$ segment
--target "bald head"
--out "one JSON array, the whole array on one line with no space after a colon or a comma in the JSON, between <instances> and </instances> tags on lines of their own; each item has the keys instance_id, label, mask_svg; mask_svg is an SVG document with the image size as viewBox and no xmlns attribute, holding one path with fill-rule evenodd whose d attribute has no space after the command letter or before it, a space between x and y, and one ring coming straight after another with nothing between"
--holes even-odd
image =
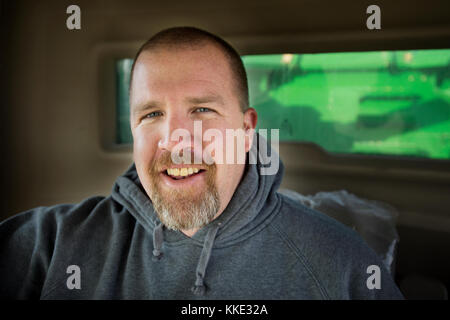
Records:
<instances>
[{"instance_id":1,"label":"bald head","mask_svg":"<svg viewBox=\"0 0 450 320\"><path fill-rule=\"evenodd\" d=\"M130 86L130 95L132 91L133 76L136 63L142 53L154 50L169 50L200 49L205 46L212 45L221 51L228 64L232 75L233 85L237 97L242 111L246 111L249 105L247 76L240 56L232 46L219 37L208 32L194 27L175 27L161 31L144 43L137 53L132 66Z\"/></svg>"}]
</instances>

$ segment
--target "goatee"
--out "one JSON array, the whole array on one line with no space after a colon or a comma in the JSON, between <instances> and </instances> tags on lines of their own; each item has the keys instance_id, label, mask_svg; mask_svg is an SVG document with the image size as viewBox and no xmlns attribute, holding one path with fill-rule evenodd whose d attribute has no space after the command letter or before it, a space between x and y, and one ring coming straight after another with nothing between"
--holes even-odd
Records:
<instances>
[{"instance_id":1,"label":"goatee","mask_svg":"<svg viewBox=\"0 0 450 320\"><path fill-rule=\"evenodd\" d=\"M196 187L186 188L179 190L162 190L161 185L160 168L165 167L170 167L173 163L169 152L163 153L152 167L150 174L152 184L150 197L156 212L161 222L168 228L174 230L182 230L199 229L211 222L214 218L220 207L220 202L219 197L215 183L215 178L216 168L215 164L209 165L202 163L201 167L206 169L203 173L206 179L206 185L203 191Z\"/></svg>"}]
</instances>

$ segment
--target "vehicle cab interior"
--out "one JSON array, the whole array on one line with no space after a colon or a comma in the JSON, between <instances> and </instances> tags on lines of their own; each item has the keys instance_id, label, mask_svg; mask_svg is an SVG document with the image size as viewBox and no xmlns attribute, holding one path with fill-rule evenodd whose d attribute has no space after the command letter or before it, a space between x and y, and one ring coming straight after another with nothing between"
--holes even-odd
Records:
<instances>
[{"instance_id":1,"label":"vehicle cab interior","mask_svg":"<svg viewBox=\"0 0 450 320\"><path fill-rule=\"evenodd\" d=\"M0 5L2 42L1 57L2 80L1 133L1 220L34 207L78 202L92 195L109 195L115 179L125 171L133 161L128 96L131 68L136 51L151 36L162 29L174 26L194 26L221 36L240 53L248 76L250 104L258 113L258 130L265 129L268 137L275 131L279 141L275 147L286 169L280 192L334 218L356 230L383 259L406 299L424 299L447 300L450 282L450 2L437 0L358 1L260 0L196 1L81 0L76 3L79 9L79 28L69 28L69 1L1 0ZM368 12L368 7L375 4L378 9Z\"/></svg>"}]
</instances>

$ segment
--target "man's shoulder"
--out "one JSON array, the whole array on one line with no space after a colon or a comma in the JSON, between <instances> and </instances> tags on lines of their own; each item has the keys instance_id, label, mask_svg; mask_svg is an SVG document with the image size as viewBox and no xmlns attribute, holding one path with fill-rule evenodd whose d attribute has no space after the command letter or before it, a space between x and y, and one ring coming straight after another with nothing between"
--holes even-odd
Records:
<instances>
[{"instance_id":1,"label":"man's shoulder","mask_svg":"<svg viewBox=\"0 0 450 320\"><path fill-rule=\"evenodd\" d=\"M72 204L60 204L48 206L40 206L14 215L0 222L0 226L3 231L9 230L11 232L17 231L22 232L28 232L34 229L38 229L42 231L51 230L55 233L59 229L68 227L75 228L79 225L84 223L85 220L94 218L94 216L101 216L110 215L113 210L114 203L109 197L99 196L93 196L85 199L78 203Z\"/></svg>"},{"instance_id":2,"label":"man's shoulder","mask_svg":"<svg viewBox=\"0 0 450 320\"><path fill-rule=\"evenodd\" d=\"M357 232L334 219L320 212L314 210L280 193L282 203L280 212L272 225L278 232L289 248L293 250L320 285L327 292L327 296L332 299L372 299L377 298L392 299L402 299L401 294L396 287L388 271L384 266L380 258L367 244ZM384 290L369 290L366 284L368 278L367 269L377 265L382 274L381 286Z\"/></svg>"},{"instance_id":3,"label":"man's shoulder","mask_svg":"<svg viewBox=\"0 0 450 320\"><path fill-rule=\"evenodd\" d=\"M64 256L68 248L80 250L87 245L91 246L97 243L106 243L114 234L113 230L122 228L130 222L130 216L127 211L110 197L94 196L75 204L62 204L38 207L15 215L0 223L0 242L3 242L0 251L13 247L31 255L39 248L40 255L51 257L51 252ZM99 241L90 241L95 238Z\"/></svg>"},{"instance_id":4,"label":"man's shoulder","mask_svg":"<svg viewBox=\"0 0 450 320\"><path fill-rule=\"evenodd\" d=\"M358 233L331 217L323 213L310 208L295 200L285 195L279 193L282 203L277 221L278 226L288 235L294 238L301 238L302 240L313 239L315 243L328 242L336 243L362 241Z\"/></svg>"},{"instance_id":5,"label":"man's shoulder","mask_svg":"<svg viewBox=\"0 0 450 320\"><path fill-rule=\"evenodd\" d=\"M381 263L380 259L357 232L325 214L312 209L303 205L299 202L280 194L282 201L281 208L277 218L272 225L278 232L285 242L290 244L291 248L308 263L319 272L328 272L332 269L339 268L343 269L359 267L359 265L377 264Z\"/></svg>"}]
</instances>

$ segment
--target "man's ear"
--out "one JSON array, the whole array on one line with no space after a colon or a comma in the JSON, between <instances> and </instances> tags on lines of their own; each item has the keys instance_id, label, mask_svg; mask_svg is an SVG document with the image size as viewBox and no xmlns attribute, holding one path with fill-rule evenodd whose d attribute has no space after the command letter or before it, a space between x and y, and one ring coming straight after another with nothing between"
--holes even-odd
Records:
<instances>
[{"instance_id":1,"label":"man's ear","mask_svg":"<svg viewBox=\"0 0 450 320\"><path fill-rule=\"evenodd\" d=\"M246 137L245 142L245 150L247 153L250 149L252 145L253 141L254 133L257 123L257 113L255 109L253 108L248 108L244 113L244 128Z\"/></svg>"}]
</instances>

